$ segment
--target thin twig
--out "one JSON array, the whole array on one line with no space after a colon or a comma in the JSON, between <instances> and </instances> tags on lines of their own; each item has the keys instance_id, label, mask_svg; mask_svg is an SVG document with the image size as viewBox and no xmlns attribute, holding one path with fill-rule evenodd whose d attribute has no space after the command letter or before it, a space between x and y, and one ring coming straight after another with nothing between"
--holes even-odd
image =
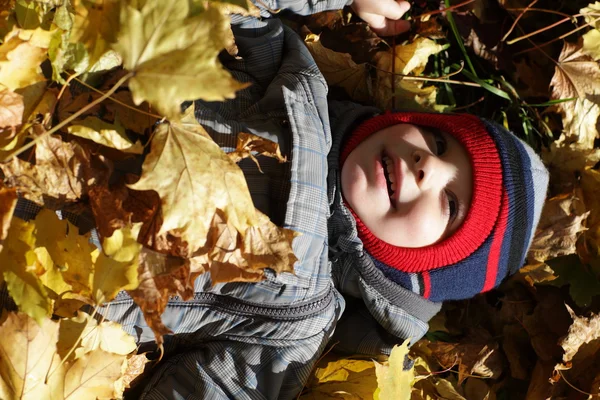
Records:
<instances>
[{"instance_id":1,"label":"thin twig","mask_svg":"<svg viewBox=\"0 0 600 400\"><path fill-rule=\"evenodd\" d=\"M521 18L525 15L526 12L530 10L533 5L539 1L540 0L533 0L518 16L514 21L513 23L506 34L505 34L501 40L502 42L506 40L507 38L512 32Z\"/></svg>"},{"instance_id":2,"label":"thin twig","mask_svg":"<svg viewBox=\"0 0 600 400\"><path fill-rule=\"evenodd\" d=\"M476 1L477 0L467 0L463 2L455 5L438 10L436 10L424 13L417 16L411 17L414 19L422 18L428 16L439 14L440 14L447 11L451 11L460 8Z\"/></svg>"},{"instance_id":3,"label":"thin twig","mask_svg":"<svg viewBox=\"0 0 600 400\"><path fill-rule=\"evenodd\" d=\"M527 11L542 12L552 14L560 15L560 16L572 18L574 16L558 11L531 7L528 7L524 8L506 8L507 11L521 11L525 10Z\"/></svg>"},{"instance_id":4,"label":"thin twig","mask_svg":"<svg viewBox=\"0 0 600 400\"><path fill-rule=\"evenodd\" d=\"M564 39L564 38L573 34L587 27L589 25L583 25L579 27L556 38L538 45L534 44L534 47L520 51L514 54L514 56L518 56L518 55L530 52L534 50L540 50L541 48L546 46L557 41ZM594 22L598 20L599 18L595 18Z\"/></svg>"},{"instance_id":5,"label":"thin twig","mask_svg":"<svg viewBox=\"0 0 600 400\"><path fill-rule=\"evenodd\" d=\"M396 73L393 75L397 76L402 77L403 80L416 81L430 81L446 83L457 84L467 86L478 87L482 86L473 82L461 81L446 79L446 77L454 75L463 70L462 66L461 69L457 71L447 75L440 77L420 77L402 74ZM379 71L386 73L392 74L392 72L377 67L371 64L368 64L373 68Z\"/></svg>"},{"instance_id":6,"label":"thin twig","mask_svg":"<svg viewBox=\"0 0 600 400\"><path fill-rule=\"evenodd\" d=\"M485 96L482 96L477 100L469 104L462 106L453 108L452 111L462 110L468 108L477 104L485 100Z\"/></svg>"},{"instance_id":7,"label":"thin twig","mask_svg":"<svg viewBox=\"0 0 600 400\"><path fill-rule=\"evenodd\" d=\"M147 112L131 106L114 98L109 96L107 99L112 101L124 107L142 114L159 119L163 119L163 116L158 115ZM101 91L76 78L75 79L75 80L87 88L96 92L96 93L103 94L105 93Z\"/></svg>"},{"instance_id":8,"label":"thin twig","mask_svg":"<svg viewBox=\"0 0 600 400\"><path fill-rule=\"evenodd\" d=\"M558 21L543 28L541 28L535 31L522 36L511 40L506 43L510 45L511 45L520 41L526 39L530 37L546 31L565 22L567 22L571 20L573 20L569 17Z\"/></svg>"},{"instance_id":9,"label":"thin twig","mask_svg":"<svg viewBox=\"0 0 600 400\"><path fill-rule=\"evenodd\" d=\"M571 19L577 18L583 16L600 16L600 13L586 13L582 14L576 14L567 18L565 18L555 23L520 37L507 42L510 45L534 35L538 34L550 29ZM589 26L593 26L593 24L600 19L600 17L593 19L592 23L587 23L561 36L543 44L544 45L549 44L557 40L559 40Z\"/></svg>"},{"instance_id":10,"label":"thin twig","mask_svg":"<svg viewBox=\"0 0 600 400\"><path fill-rule=\"evenodd\" d=\"M124 76L107 92L102 96L90 103L86 106L39 136L35 137L32 141L26 144L22 147L9 154L3 161L7 161L27 150L35 145L40 141L46 137L57 131L71 122L81 115L89 110L109 97L126 81L134 75L134 72L130 72Z\"/></svg>"},{"instance_id":11,"label":"thin twig","mask_svg":"<svg viewBox=\"0 0 600 400\"><path fill-rule=\"evenodd\" d=\"M560 369L558 371L561 376L565 382L569 386L580 393L592 397L600 397L600 395L598 394L594 394L588 393L576 387L568 381Z\"/></svg>"}]
</instances>

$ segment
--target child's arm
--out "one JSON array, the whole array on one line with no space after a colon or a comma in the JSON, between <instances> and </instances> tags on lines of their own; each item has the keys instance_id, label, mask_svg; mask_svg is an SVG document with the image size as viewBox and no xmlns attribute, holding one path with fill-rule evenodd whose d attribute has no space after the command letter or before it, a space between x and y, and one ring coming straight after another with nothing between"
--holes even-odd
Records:
<instances>
[{"instance_id":1,"label":"child's arm","mask_svg":"<svg viewBox=\"0 0 600 400\"><path fill-rule=\"evenodd\" d=\"M345 6L350 5L357 14L366 22L367 22L376 33L382 36L393 36L404 32L410 30L410 22L401 19L406 12L410 9L410 4L404 0L290 0L252 0L256 5L264 10L268 10L272 11L285 9L300 15L308 15L324 11L341 9Z\"/></svg>"}]
</instances>

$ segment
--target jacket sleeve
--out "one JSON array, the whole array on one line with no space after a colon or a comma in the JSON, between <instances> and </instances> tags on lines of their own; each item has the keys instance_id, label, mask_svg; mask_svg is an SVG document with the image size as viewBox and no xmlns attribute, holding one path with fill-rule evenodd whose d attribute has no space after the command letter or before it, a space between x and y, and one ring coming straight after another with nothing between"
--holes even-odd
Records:
<instances>
[{"instance_id":1,"label":"jacket sleeve","mask_svg":"<svg viewBox=\"0 0 600 400\"><path fill-rule=\"evenodd\" d=\"M309 15L324 11L337 10L341 9L353 2L353 0L252 0L255 5L261 10L261 14L266 17L281 10L287 10L300 15Z\"/></svg>"}]
</instances>

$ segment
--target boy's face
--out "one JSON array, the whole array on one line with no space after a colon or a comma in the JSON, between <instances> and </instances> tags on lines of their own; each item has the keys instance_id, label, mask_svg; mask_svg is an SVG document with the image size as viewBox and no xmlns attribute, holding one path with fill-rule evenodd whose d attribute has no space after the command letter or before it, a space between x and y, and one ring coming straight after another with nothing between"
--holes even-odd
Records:
<instances>
[{"instance_id":1,"label":"boy's face","mask_svg":"<svg viewBox=\"0 0 600 400\"><path fill-rule=\"evenodd\" d=\"M451 135L408 124L398 124L383 129L369 136L352 151L342 166L341 184L344 198L368 229L379 239L396 246L411 248L422 247L433 244L453 234L462 223L470 206L472 191L472 168L469 156L464 147Z\"/></svg>"}]
</instances>

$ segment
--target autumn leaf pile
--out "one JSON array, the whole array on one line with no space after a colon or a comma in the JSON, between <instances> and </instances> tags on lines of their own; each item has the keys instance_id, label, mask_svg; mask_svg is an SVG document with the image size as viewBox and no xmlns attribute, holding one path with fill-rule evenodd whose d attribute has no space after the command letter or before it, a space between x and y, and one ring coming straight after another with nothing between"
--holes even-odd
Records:
<instances>
[{"instance_id":1,"label":"autumn leaf pile","mask_svg":"<svg viewBox=\"0 0 600 400\"><path fill-rule=\"evenodd\" d=\"M413 389L388 398L401 399L590 399L600 398L600 63L600 2L579 1L565 2L518 0L433 1L414 0L409 17L413 22L411 32L394 38L380 38L348 11L323 13L306 18L290 17L289 23L302 34L336 98L353 100L387 109L413 109L472 113L502 123L540 153L551 174L549 194L526 266L498 289L467 301L446 303L430 324L430 332L410 349L415 364L407 381ZM344 399L371 399L381 380L371 359L334 356L334 348L319 364L303 392L303 399L337 398ZM402 369L395 369L400 380Z\"/></svg>"},{"instance_id":2,"label":"autumn leaf pile","mask_svg":"<svg viewBox=\"0 0 600 400\"><path fill-rule=\"evenodd\" d=\"M181 104L187 100L223 101L247 85L235 81L216 59L220 51L236 52L228 14L258 12L245 1L222 2L177 0L173 1L67 0L53 1L9 0L0 2L0 213L0 285L5 286L18 310L3 313L0 323L0 399L86 399L122 397L124 388L143 370L145 355L135 355L136 343L117 324L99 319L98 309L126 290L140 307L160 346L169 330L160 320L169 297L192 298L195 277L210 270L212 283L261 280L266 266L278 272L292 271L295 258L290 245L296 233L276 226L254 207L243 175L235 162L258 153L285 161L276 145L240 131L237 149L226 155L195 120L193 105L182 111ZM34 219L24 220L15 214L18 198L26 199L38 211Z\"/></svg>"}]
</instances>

